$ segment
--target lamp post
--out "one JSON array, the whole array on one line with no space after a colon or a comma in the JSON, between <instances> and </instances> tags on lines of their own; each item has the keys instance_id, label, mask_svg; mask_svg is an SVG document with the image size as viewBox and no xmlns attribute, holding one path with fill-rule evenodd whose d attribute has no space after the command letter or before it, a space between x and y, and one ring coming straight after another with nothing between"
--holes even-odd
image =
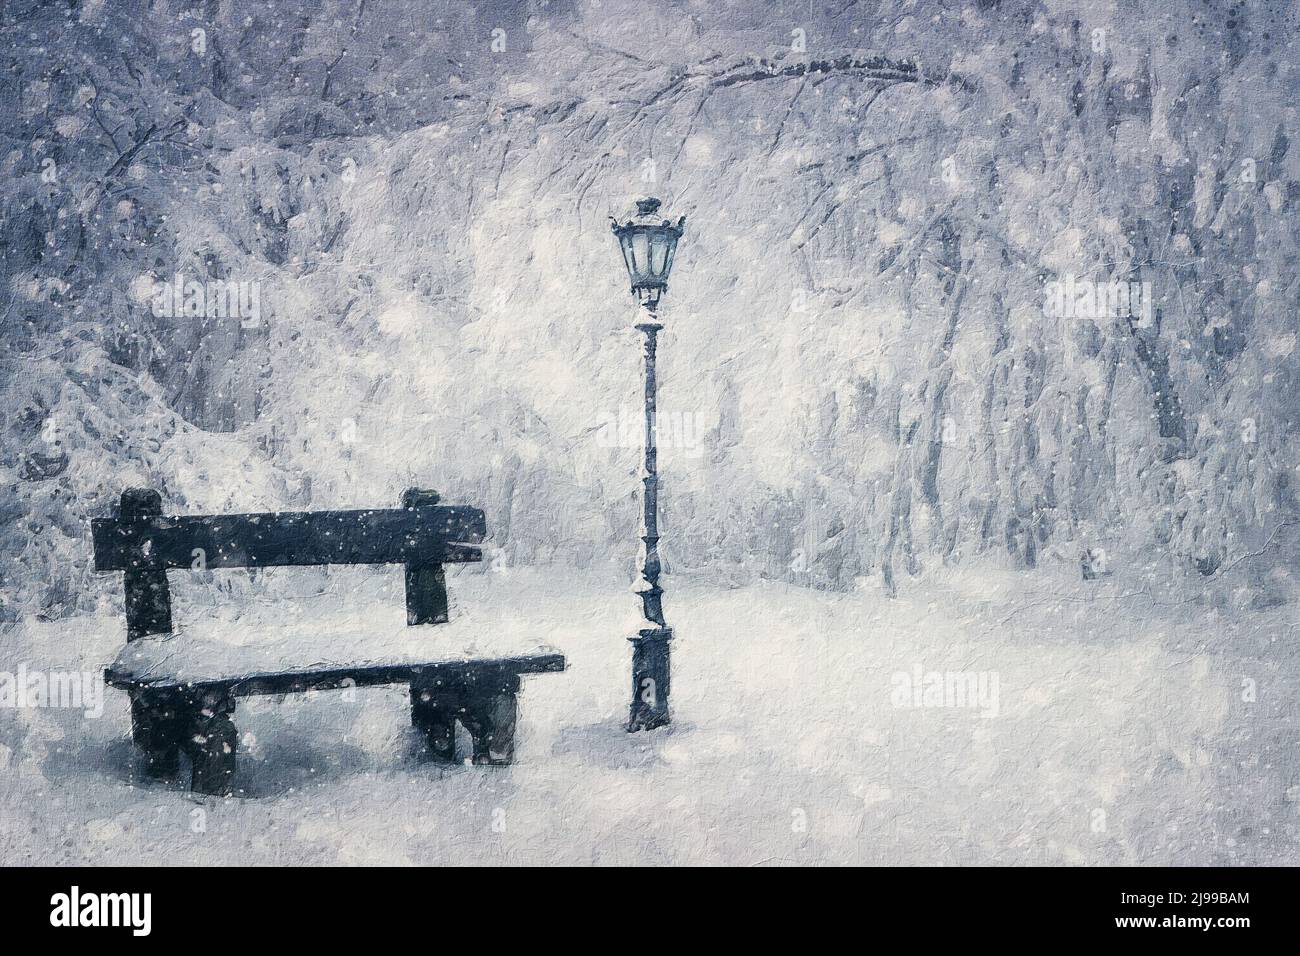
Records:
<instances>
[{"instance_id":1,"label":"lamp post","mask_svg":"<svg viewBox=\"0 0 1300 956\"><path fill-rule=\"evenodd\" d=\"M631 290L641 306L636 329L644 333L645 376L644 380L645 430L642 522L638 580L634 588L642 603L643 624L637 635L629 638L633 646L632 694L627 731L651 730L670 722L669 705L670 681L669 644L674 633L666 623L662 606L663 589L657 584L661 568L658 552L656 410L656 383L655 370L657 335L663 326L658 317L659 300L666 291L677 243L684 230L685 216L675 224L659 216L660 199L650 198L637 200L637 216L621 224L614 219L611 226L619 242L631 282Z\"/></svg>"}]
</instances>

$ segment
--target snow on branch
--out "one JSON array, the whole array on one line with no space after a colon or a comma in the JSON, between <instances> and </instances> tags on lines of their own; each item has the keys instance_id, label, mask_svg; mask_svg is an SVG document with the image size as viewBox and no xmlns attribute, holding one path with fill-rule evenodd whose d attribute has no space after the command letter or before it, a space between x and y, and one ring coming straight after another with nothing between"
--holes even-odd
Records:
<instances>
[{"instance_id":1,"label":"snow on branch","mask_svg":"<svg viewBox=\"0 0 1300 956\"><path fill-rule=\"evenodd\" d=\"M712 75L711 86L717 88L772 79L793 78L813 78L817 83L836 74L889 83L910 82L938 85L944 82L954 82L971 92L974 88L972 83L956 75L927 76L915 60L894 60L882 56L858 57L847 54L831 59L822 59L786 63L765 59L736 65L721 73Z\"/></svg>"},{"instance_id":2,"label":"snow on branch","mask_svg":"<svg viewBox=\"0 0 1300 956\"><path fill-rule=\"evenodd\" d=\"M814 60L783 64L762 58L755 64L749 63L737 65L722 73L713 75L712 86L718 88L762 80L837 74L845 74L894 82L916 82L922 78L915 63L907 61L891 61L881 57L860 59L845 55L832 60Z\"/></svg>"}]
</instances>

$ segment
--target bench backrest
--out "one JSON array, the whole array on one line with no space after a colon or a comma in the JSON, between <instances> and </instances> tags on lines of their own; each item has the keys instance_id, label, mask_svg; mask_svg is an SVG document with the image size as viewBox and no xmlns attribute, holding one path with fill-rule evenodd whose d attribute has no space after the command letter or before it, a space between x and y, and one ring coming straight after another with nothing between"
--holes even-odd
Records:
<instances>
[{"instance_id":1,"label":"bench backrest","mask_svg":"<svg viewBox=\"0 0 1300 956\"><path fill-rule=\"evenodd\" d=\"M151 489L131 489L122 493L119 517L93 520L92 527L96 571L125 571L128 642L144 635L171 632L170 594L165 573L170 569L375 564L405 564L408 625L447 622L447 599L443 563L479 562L486 525L483 511L472 507L439 505L437 492L415 489L405 492L399 509L170 516L161 514L161 494Z\"/></svg>"}]
</instances>

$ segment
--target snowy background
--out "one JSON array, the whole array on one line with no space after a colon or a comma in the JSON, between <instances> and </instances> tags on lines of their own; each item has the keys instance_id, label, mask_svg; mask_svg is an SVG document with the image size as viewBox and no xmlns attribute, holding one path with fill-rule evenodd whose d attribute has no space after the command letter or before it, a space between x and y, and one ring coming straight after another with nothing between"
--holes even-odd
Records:
<instances>
[{"instance_id":1,"label":"snowy background","mask_svg":"<svg viewBox=\"0 0 1300 956\"><path fill-rule=\"evenodd\" d=\"M453 614L516 609L570 657L571 671L526 683L519 764L505 771L435 770L412 761L400 690L240 703L245 800L206 803L133 779L122 694L94 721L56 710L0 710L0 861L461 861L1300 862L1297 627L1297 230L1300 76L1293 5L1182 0L898 2L356 2L7 2L0 11L0 391L0 667L90 668L111 660L124 639L120 576L91 572L88 518L108 514L125 486L151 485L174 512L395 506L404 487L423 486L488 512L490 562L452 577ZM687 216L660 341L661 411L678 433L660 452L667 620L677 629L674 727L648 738L623 736L640 435L609 428L640 400L638 333L608 218L646 194ZM247 612L245 624L288 600L301 614L354 614L402 600L391 571L173 575L178 619ZM890 676L914 668L1000 674L999 715L894 706ZM1046 315L1044 286L1068 277L1150 283L1155 311L1150 323ZM156 315L151 289L175 276L257 284L260 320ZM1079 555L1091 549L1109 576L1084 583ZM864 69L871 56L917 69Z\"/></svg>"}]
</instances>

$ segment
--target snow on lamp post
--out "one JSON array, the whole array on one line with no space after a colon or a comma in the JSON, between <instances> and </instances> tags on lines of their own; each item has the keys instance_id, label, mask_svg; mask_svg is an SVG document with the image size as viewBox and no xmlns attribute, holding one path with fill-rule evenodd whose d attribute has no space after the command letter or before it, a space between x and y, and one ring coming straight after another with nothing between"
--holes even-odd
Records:
<instances>
[{"instance_id":1,"label":"snow on lamp post","mask_svg":"<svg viewBox=\"0 0 1300 956\"><path fill-rule=\"evenodd\" d=\"M657 215L661 202L654 198L637 200L637 216L623 223L613 220L612 229L619 242L631 282L631 290L641 306L636 329L644 333L645 376L644 380L645 432L643 483L643 508L638 580L634 588L641 598L643 625L636 636L628 638L633 645L632 696L627 731L651 730L668 723L670 682L669 646L673 633L665 621L662 605L663 589L657 584L661 568L658 550L656 412L656 386L655 369L657 333L664 327L658 316L659 300L666 291L677 243L683 233L685 216L674 223Z\"/></svg>"}]
</instances>

